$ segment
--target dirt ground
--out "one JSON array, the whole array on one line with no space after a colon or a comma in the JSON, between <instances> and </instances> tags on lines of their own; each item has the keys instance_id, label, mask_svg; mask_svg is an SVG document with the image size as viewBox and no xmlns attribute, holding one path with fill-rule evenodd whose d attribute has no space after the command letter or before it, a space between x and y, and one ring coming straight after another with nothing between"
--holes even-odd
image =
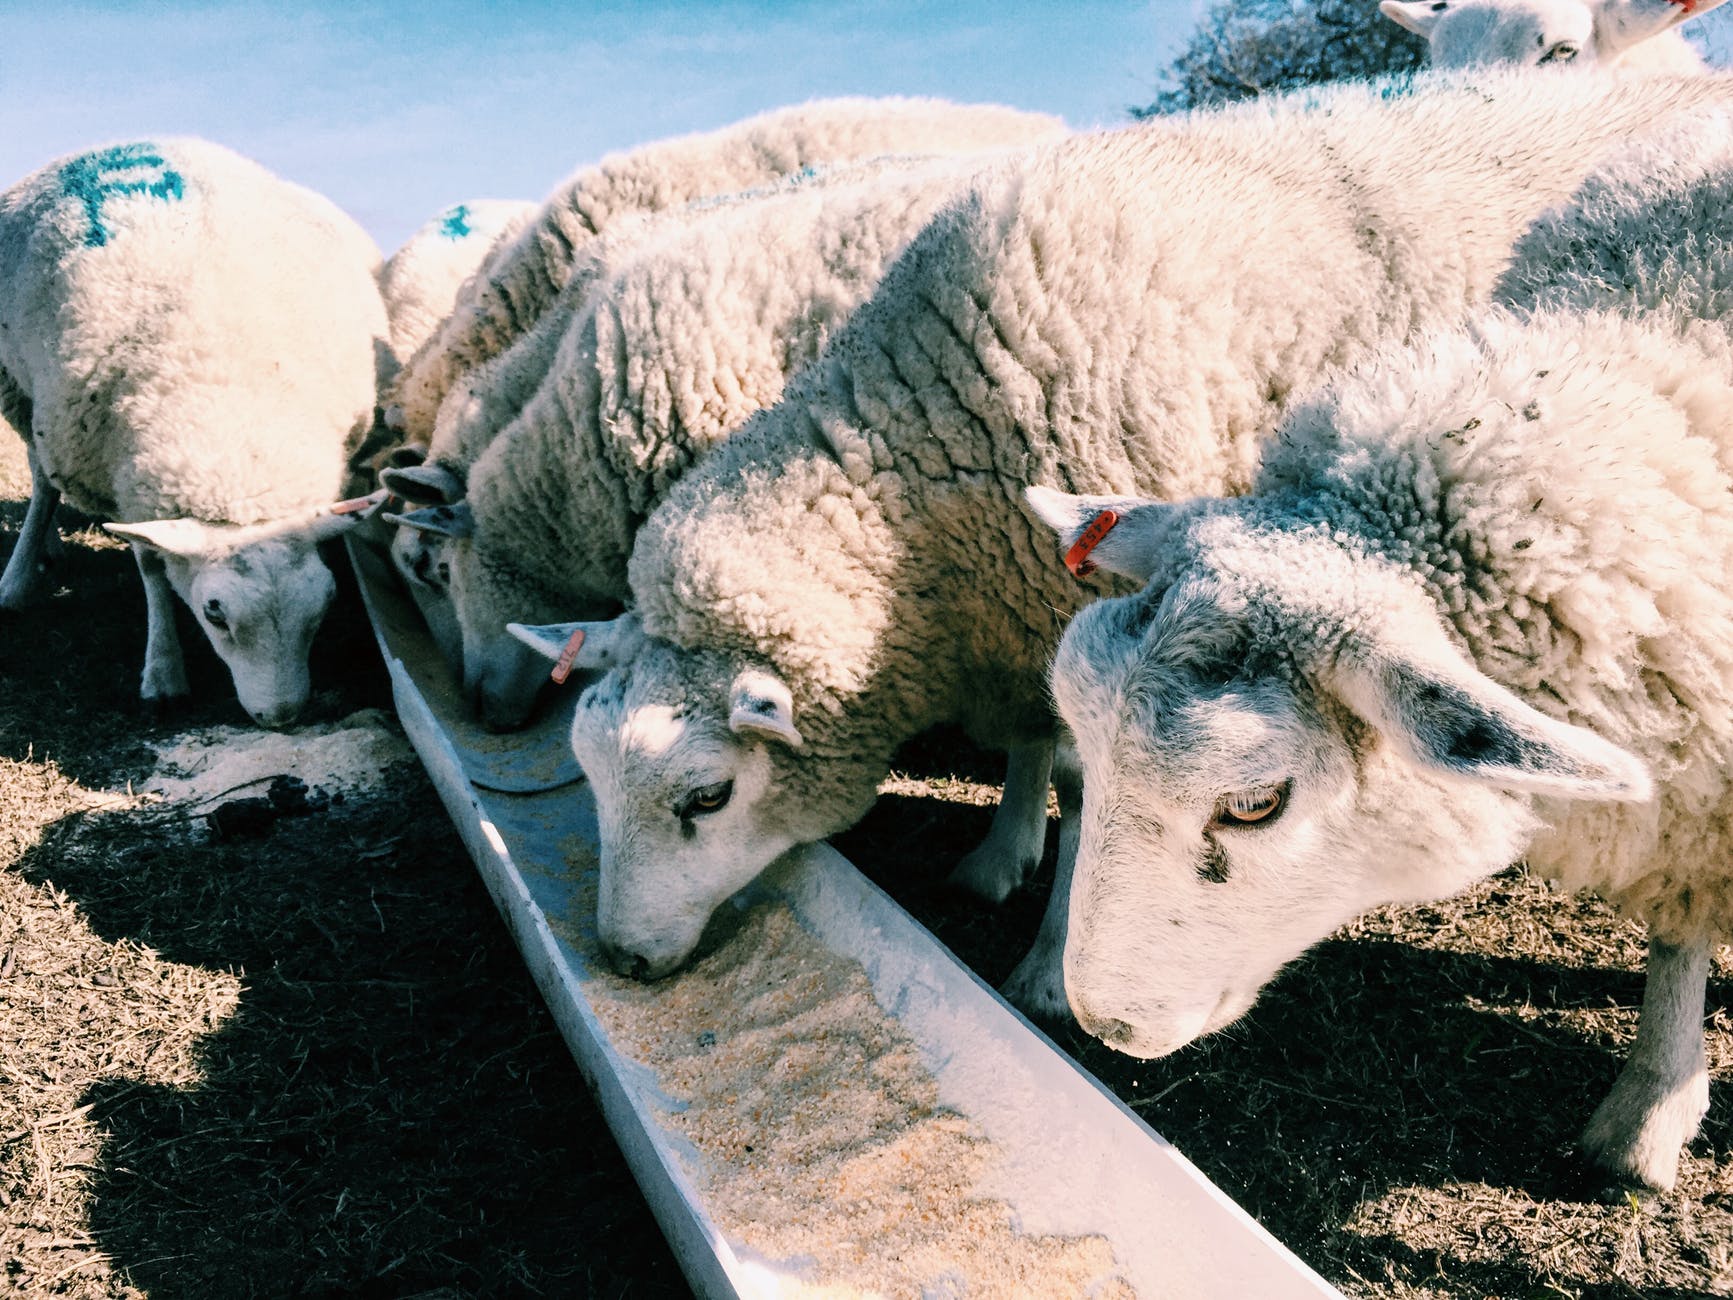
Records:
<instances>
[{"instance_id":1,"label":"dirt ground","mask_svg":"<svg viewBox=\"0 0 1733 1300\"><path fill-rule=\"evenodd\" d=\"M135 701L143 602L127 551L90 529L73 534L56 593L41 609L4 617L0 664L0 1294L93 1297L680 1297L687 1289L487 897L418 768L403 766L383 797L350 797L320 815L281 820L259 838L213 839L195 817L126 798L152 764L145 740L243 719L221 666L185 624L196 702L169 718L146 717ZM1283 976L1238 1026L1160 1062L1133 1062L1063 1029L1058 1040L1294 1250L1349 1295L1372 1297L1688 1297L1733 1294L1733 1124L1724 1083L1674 1196L1602 1205L1572 1159L1574 1136L1613 1076L1640 1001L1642 935L1593 902L1556 895L1514 871L1451 903L1377 913L1336 936ZM932 736L906 751L904 775L839 846L992 981L1006 975L1035 931L1044 880L995 911L949 896L933 883L986 826L993 768L953 736ZM321 719L388 701L353 590L346 588L314 655ZM1727 964L1709 987L1711 1060L1722 1080L1733 1064ZM15 462L0 483L0 525L15 536L24 485Z\"/></svg>"}]
</instances>

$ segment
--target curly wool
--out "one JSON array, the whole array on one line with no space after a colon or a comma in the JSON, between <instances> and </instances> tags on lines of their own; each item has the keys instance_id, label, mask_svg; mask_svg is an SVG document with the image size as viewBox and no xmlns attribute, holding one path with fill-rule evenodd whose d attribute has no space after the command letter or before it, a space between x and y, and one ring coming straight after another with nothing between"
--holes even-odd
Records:
<instances>
[{"instance_id":1,"label":"curly wool","mask_svg":"<svg viewBox=\"0 0 1733 1300\"><path fill-rule=\"evenodd\" d=\"M424 223L385 263L378 278L390 323L392 351L399 365L408 360L451 312L463 284L478 268L494 247L519 232L540 209L534 202L514 200L471 200L445 209Z\"/></svg>"},{"instance_id":2,"label":"curly wool","mask_svg":"<svg viewBox=\"0 0 1733 1300\"><path fill-rule=\"evenodd\" d=\"M51 163L0 195L0 388L13 391L6 413L32 431L44 467L74 506L101 519L128 521L189 517L208 522L246 524L276 519L331 502L342 481L346 449L364 434L373 416L378 358L387 347L388 326L375 281L380 256L367 235L330 202L219 146L194 138L108 148Z\"/></svg>"},{"instance_id":3,"label":"curly wool","mask_svg":"<svg viewBox=\"0 0 1733 1300\"><path fill-rule=\"evenodd\" d=\"M1392 563L1417 578L1478 669L1544 713L1586 728L1645 759L1657 783L1655 801L1609 805L1539 798L1536 806L1551 829L1530 849L1530 864L1567 886L1600 892L1678 943L1733 932L1733 860L1726 849L1733 752L1733 436L1733 342L1717 324L1652 317L1547 310L1527 319L1497 311L1469 328L1382 353L1334 384L1285 424L1259 485L1259 520L1327 524L1333 541L1366 562ZM1289 587L1307 581L1290 554L1252 545L1233 560L1247 582Z\"/></svg>"},{"instance_id":4,"label":"curly wool","mask_svg":"<svg viewBox=\"0 0 1733 1300\"><path fill-rule=\"evenodd\" d=\"M559 296L584 245L625 216L681 206L703 196L745 190L814 166L890 154L972 152L1026 144L1063 134L1063 124L1054 118L991 105L955 105L940 100L843 98L775 110L713 132L680 137L609 156L566 179L544 203L538 216L517 235L496 247L460 295L451 315L405 366L389 397L402 408L407 437L424 441L431 435L441 401L461 376L499 354L530 329Z\"/></svg>"},{"instance_id":5,"label":"curly wool","mask_svg":"<svg viewBox=\"0 0 1733 1300\"><path fill-rule=\"evenodd\" d=\"M986 743L1004 746L1051 734L1045 669L1067 617L1093 593L1066 574L1020 501L1026 484L1170 498L1244 490L1266 434L1293 391L1387 335L1401 336L1488 296L1522 230L1631 136L1733 101L1727 79L1631 80L1490 75L1327 89L1053 145L984 178L917 238L869 302L776 408L751 423L677 486L640 532L629 573L644 627L677 651L717 651L778 670L791 690L805 748L774 755L789 790L831 792L812 820L845 826L896 744L928 725L959 719ZM839 764L851 770L845 798L830 780ZM726 675L700 693L726 702ZM717 656L692 655L690 673Z\"/></svg>"},{"instance_id":6,"label":"curly wool","mask_svg":"<svg viewBox=\"0 0 1733 1300\"><path fill-rule=\"evenodd\" d=\"M830 170L810 182L705 204L633 238L616 264L597 263L583 309L575 313L540 389L469 470L467 501L474 517L473 572L454 562L453 593L466 626L502 627L508 619L546 620L611 612L627 599L626 563L641 521L702 455L780 397L789 378L819 355L825 343L871 293L906 242L995 155L931 160L886 160Z\"/></svg>"}]
</instances>

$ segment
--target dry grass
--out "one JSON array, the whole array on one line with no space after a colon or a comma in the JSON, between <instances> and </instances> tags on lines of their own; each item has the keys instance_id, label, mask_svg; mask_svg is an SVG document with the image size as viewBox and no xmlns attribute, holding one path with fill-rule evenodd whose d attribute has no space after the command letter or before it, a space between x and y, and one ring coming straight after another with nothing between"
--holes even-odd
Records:
<instances>
[{"instance_id":1,"label":"dry grass","mask_svg":"<svg viewBox=\"0 0 1733 1300\"><path fill-rule=\"evenodd\" d=\"M418 769L402 770L388 799L348 799L320 816L281 821L262 839L213 841L187 816L98 797L148 770L143 738L242 718L220 665L186 626L197 703L165 726L141 714L134 698L142 644L142 602L128 553L87 532L71 547L61 589L43 609L4 617L0 669L0 1295L89 1297L682 1296L687 1289L476 875ZM353 593L346 592L315 656L325 717L387 699ZM0 510L14 531L22 513L16 502Z\"/></svg>"}]
</instances>

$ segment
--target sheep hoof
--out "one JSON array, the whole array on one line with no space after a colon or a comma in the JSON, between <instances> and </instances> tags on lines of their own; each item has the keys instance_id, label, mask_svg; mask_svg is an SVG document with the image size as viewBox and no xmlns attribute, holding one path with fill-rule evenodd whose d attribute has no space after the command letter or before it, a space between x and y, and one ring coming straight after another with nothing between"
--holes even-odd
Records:
<instances>
[{"instance_id":1,"label":"sheep hoof","mask_svg":"<svg viewBox=\"0 0 1733 1300\"><path fill-rule=\"evenodd\" d=\"M965 856L945 881L948 887L969 893L993 905L1001 904L1020 885L1034 873L1037 862L1024 854L1003 851L990 837Z\"/></svg>"},{"instance_id":2,"label":"sheep hoof","mask_svg":"<svg viewBox=\"0 0 1733 1300\"><path fill-rule=\"evenodd\" d=\"M48 590L47 572L45 566L35 565L15 580L10 571L5 581L0 581L0 610L18 611L39 603Z\"/></svg>"},{"instance_id":3,"label":"sheep hoof","mask_svg":"<svg viewBox=\"0 0 1733 1300\"><path fill-rule=\"evenodd\" d=\"M1710 1100L1707 1071L1699 1070L1681 1079L1668 1080L1628 1065L1590 1120L1582 1138L1582 1149L1591 1163L1618 1181L1608 1188L1621 1201L1633 1187L1670 1191L1675 1185L1681 1150L1696 1133Z\"/></svg>"},{"instance_id":4,"label":"sheep hoof","mask_svg":"<svg viewBox=\"0 0 1733 1300\"><path fill-rule=\"evenodd\" d=\"M141 703L146 711L155 714L174 708L188 697L190 692L183 667L177 663L170 665L147 665L142 678L140 692Z\"/></svg>"},{"instance_id":5,"label":"sheep hoof","mask_svg":"<svg viewBox=\"0 0 1733 1300\"><path fill-rule=\"evenodd\" d=\"M1068 1023L1072 1018L1063 983L1062 969L1056 953L1049 958L1039 946L1028 954L1001 987L1001 992L1006 999L1032 1021L1052 1025Z\"/></svg>"}]
</instances>

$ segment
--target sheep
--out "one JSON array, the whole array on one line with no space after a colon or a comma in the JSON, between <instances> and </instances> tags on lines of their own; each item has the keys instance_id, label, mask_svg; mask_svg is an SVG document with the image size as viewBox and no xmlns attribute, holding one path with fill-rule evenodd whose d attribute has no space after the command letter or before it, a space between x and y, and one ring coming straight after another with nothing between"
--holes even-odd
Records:
<instances>
[{"instance_id":1,"label":"sheep","mask_svg":"<svg viewBox=\"0 0 1733 1300\"><path fill-rule=\"evenodd\" d=\"M713 201L630 242L616 265L602 262L570 320L544 381L514 422L491 441L468 472L466 496L425 515L392 516L439 533L462 644L460 659L466 689L486 725L499 730L523 725L548 674L545 664L504 630L511 619L599 618L617 613L629 596L625 563L641 520L698 457L779 396L788 377L818 355L825 340L868 295L904 244L992 155L860 164L748 195ZM416 470L386 475L394 489Z\"/></svg>"},{"instance_id":2,"label":"sheep","mask_svg":"<svg viewBox=\"0 0 1733 1300\"><path fill-rule=\"evenodd\" d=\"M1716 7L1725 0L1380 0L1379 9L1386 17L1427 40L1429 62L1437 68L1460 68L1498 64L1545 66L1596 64L1628 71L1684 74L1703 71L1703 61L1676 26Z\"/></svg>"},{"instance_id":3,"label":"sheep","mask_svg":"<svg viewBox=\"0 0 1733 1300\"><path fill-rule=\"evenodd\" d=\"M9 417L28 435L33 491L22 533L0 579L0 608L17 609L33 597L60 494L131 542L147 595L147 638L140 696L156 705L188 692L170 592L185 600L231 673L242 705L262 726L288 725L309 698L307 647L335 591L315 544L350 527L356 516L331 510L349 444L365 432L373 414L378 358L388 348L388 325L376 283L379 255L367 235L328 201L213 143L190 138L127 143L61 158L0 194L0 385Z\"/></svg>"},{"instance_id":4,"label":"sheep","mask_svg":"<svg viewBox=\"0 0 1733 1300\"><path fill-rule=\"evenodd\" d=\"M982 151L1061 136L1065 127L1057 118L991 105L960 105L920 98L839 98L774 110L715 131L674 138L607 157L578 171L555 189L532 222L493 251L461 293L451 315L405 366L388 397L391 419L407 440L425 442L431 435L441 401L462 376L503 351L532 326L559 294L582 247L625 215L678 207L703 196L749 189L812 166L890 154Z\"/></svg>"},{"instance_id":5,"label":"sheep","mask_svg":"<svg viewBox=\"0 0 1733 1300\"><path fill-rule=\"evenodd\" d=\"M1665 1189L1709 1101L1701 1038L1704 981L1714 939L1733 923L1725 834L1733 740L1733 594L1724 578L1733 556L1732 346L1627 317L1547 311L1527 320L1492 314L1472 329L1378 357L1290 416L1255 495L1236 502L1145 506L1113 497L1038 503L1073 544L1084 512L1115 508L1117 549L1096 548L1102 567L1149 581L1143 593L1093 604L1074 619L1054 659L1053 692L1084 764L1084 812L1070 893L1063 975L1071 1006L1086 1030L1136 1057L1161 1056L1238 1018L1279 967L1362 909L1452 894L1526 853L1531 866L1568 886L1598 890L1651 924L1650 984L1633 1058L1584 1136L1587 1153L1613 1171Z\"/></svg>"},{"instance_id":6,"label":"sheep","mask_svg":"<svg viewBox=\"0 0 1733 1300\"><path fill-rule=\"evenodd\" d=\"M1720 218L1733 200L1733 121L1719 113L1674 137L1671 161L1641 148L1536 227L1502 288L1515 299L1409 347L1391 345L1295 407L1271 444L1253 494L1234 502L1149 503L1031 489L1031 504L1070 547L1103 508L1118 517L1090 553L1101 568L1146 583L1141 593L1090 605L1067 628L1052 666L1053 693L1084 763L1084 808L1064 952L1064 984L1079 1022L1114 1048L1157 1057L1237 1019L1279 967L1361 909L1451 894L1525 854L1532 868L1568 887L1596 891L1651 927L1648 984L1632 1055L1583 1135L1584 1153L1619 1182L1667 1188L1710 1100L1701 1028L1711 948L1733 932L1729 761L1733 754L1733 245Z\"/></svg>"},{"instance_id":7,"label":"sheep","mask_svg":"<svg viewBox=\"0 0 1733 1300\"><path fill-rule=\"evenodd\" d=\"M539 210L539 204L520 200L473 200L447 207L421 226L385 263L378 277L390 324L392 352L400 364L408 360L451 312L463 282L474 273L493 246L517 234Z\"/></svg>"},{"instance_id":8,"label":"sheep","mask_svg":"<svg viewBox=\"0 0 1733 1300\"><path fill-rule=\"evenodd\" d=\"M1246 487L1262 440L1294 389L1390 333L1449 316L1488 294L1522 228L1628 137L1733 99L1733 82L1711 79L1536 78L1508 73L1329 88L1047 146L982 177L913 241L874 294L776 406L756 417L677 484L640 530L628 568L635 613L611 622L516 631L551 652L582 631L574 665L622 660L581 695L571 742L595 794L600 833L599 935L620 970L651 979L688 957L712 910L786 848L846 829L866 811L899 743L937 722L960 721L984 744L1051 756L1054 730L1044 668L1081 591L1041 545L1020 493L1034 482L1177 497ZM1038 1015L1064 1012L1051 925L1009 986Z\"/></svg>"},{"instance_id":9,"label":"sheep","mask_svg":"<svg viewBox=\"0 0 1733 1300\"><path fill-rule=\"evenodd\" d=\"M437 335L416 352L388 389L380 428L363 455L395 492L421 505L451 504L463 494L465 469L524 404L540 382L589 286L625 246L657 227L657 213L681 221L687 209L787 178L810 178L817 169L881 155L963 153L1056 137L1065 129L1056 118L993 106L959 106L932 99L834 99L771 112L718 131L664 141L605 159L561 184L530 226L494 247ZM392 542L392 559L449 662L459 664L461 635L445 601L443 548L430 532L400 529ZM427 448L423 465L414 452L395 453L397 444Z\"/></svg>"}]
</instances>

